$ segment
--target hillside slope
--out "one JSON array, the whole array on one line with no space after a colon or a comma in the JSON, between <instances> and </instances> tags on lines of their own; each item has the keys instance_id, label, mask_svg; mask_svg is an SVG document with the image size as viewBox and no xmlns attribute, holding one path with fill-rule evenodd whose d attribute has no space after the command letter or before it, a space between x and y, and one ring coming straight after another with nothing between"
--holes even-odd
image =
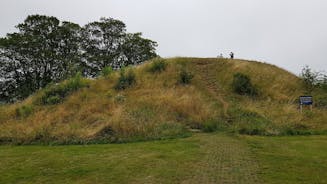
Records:
<instances>
[{"instance_id":1,"label":"hillside slope","mask_svg":"<svg viewBox=\"0 0 327 184\"><path fill-rule=\"evenodd\" d=\"M299 113L297 101L299 96L306 93L300 79L294 75L275 66L259 62L239 60L194 58L174 58L165 60L167 67L164 72L149 72L152 62L128 69L134 71L136 75L136 85L124 90L115 90L115 85L119 77L119 72L115 72L106 77L101 77L95 80L82 79L89 84L67 96L61 103L54 105L44 105L36 103L45 90L40 91L21 103L0 106L0 143L4 144L9 143L21 144L40 143L76 144L85 143L117 142L184 137L190 135L190 130L197 129L205 131L213 131L218 130L249 134L268 135L301 134L319 134L327 131L327 116L326 109L314 108L313 112L307 111ZM255 98L239 95L234 93L231 86L233 75L238 72L244 73L249 76L259 92L259 96ZM191 84L187 85L178 84L180 70L186 70L194 75ZM318 91L314 93L318 95L325 95Z\"/></svg>"}]
</instances>

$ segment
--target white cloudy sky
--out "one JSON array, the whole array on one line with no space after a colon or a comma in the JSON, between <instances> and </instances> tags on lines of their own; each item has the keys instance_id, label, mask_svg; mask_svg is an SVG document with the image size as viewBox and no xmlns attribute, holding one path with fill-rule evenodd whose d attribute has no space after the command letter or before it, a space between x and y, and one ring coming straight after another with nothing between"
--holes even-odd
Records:
<instances>
[{"instance_id":1,"label":"white cloudy sky","mask_svg":"<svg viewBox=\"0 0 327 184\"><path fill-rule=\"evenodd\" d=\"M15 31L14 26L23 21L29 14L42 14L55 16L62 20L67 20L83 25L89 22L97 20L101 17L112 17L121 20L126 23L129 32L143 32L144 36L159 42L158 53L163 57L185 56L206 57L214 57L222 52L226 57L231 50L235 53L236 58L249 59L263 61L274 64L298 74L304 65L308 65L318 71L327 70L327 0L321 0L52 0L0 0L0 36L5 36L6 33Z\"/></svg>"}]
</instances>

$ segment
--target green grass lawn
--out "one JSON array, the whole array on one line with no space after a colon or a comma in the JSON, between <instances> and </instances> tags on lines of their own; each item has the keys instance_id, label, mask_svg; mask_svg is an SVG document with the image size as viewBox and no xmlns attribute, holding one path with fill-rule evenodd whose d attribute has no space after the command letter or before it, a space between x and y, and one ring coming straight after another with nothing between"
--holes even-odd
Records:
<instances>
[{"instance_id":1,"label":"green grass lawn","mask_svg":"<svg viewBox=\"0 0 327 184\"><path fill-rule=\"evenodd\" d=\"M188 178L190 168L194 162L198 159L199 146L194 140L186 139L179 139L176 140L148 142L113 145L98 145L76 146L16 146L12 147L8 146L0 146L0 156L1 160L0 165L0 183L61 183L179 183L183 180Z\"/></svg>"},{"instance_id":2,"label":"green grass lawn","mask_svg":"<svg viewBox=\"0 0 327 184\"><path fill-rule=\"evenodd\" d=\"M282 183L295 184L303 183L308 184L318 184L327 183L327 136L305 136L283 137L262 137L252 136L254 137L247 136L246 138L252 148L253 152L257 157L261 170L260 175L266 183L274 183L278 184Z\"/></svg>"},{"instance_id":3,"label":"green grass lawn","mask_svg":"<svg viewBox=\"0 0 327 184\"><path fill-rule=\"evenodd\" d=\"M327 183L325 175L327 168L327 136L289 137L282 137L234 136L223 134L204 134L200 133L188 138L171 140L120 144L73 146L0 146L0 184L14 183L104 183L233 183Z\"/></svg>"}]
</instances>

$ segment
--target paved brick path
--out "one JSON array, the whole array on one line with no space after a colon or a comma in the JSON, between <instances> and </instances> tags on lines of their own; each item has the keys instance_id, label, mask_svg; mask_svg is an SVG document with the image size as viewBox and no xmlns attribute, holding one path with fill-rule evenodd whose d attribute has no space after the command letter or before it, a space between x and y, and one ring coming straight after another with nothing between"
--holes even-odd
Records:
<instances>
[{"instance_id":1,"label":"paved brick path","mask_svg":"<svg viewBox=\"0 0 327 184\"><path fill-rule=\"evenodd\" d=\"M248 184L263 183L258 178L257 174L259 169L257 163L251 154L246 144L236 138L220 134L216 135L214 134L210 135L200 135L199 137L201 141L201 148L204 152L203 153L203 157L199 165L194 172L193 176L188 180L182 183L212 184L210 183L227 184Z\"/></svg>"}]
</instances>

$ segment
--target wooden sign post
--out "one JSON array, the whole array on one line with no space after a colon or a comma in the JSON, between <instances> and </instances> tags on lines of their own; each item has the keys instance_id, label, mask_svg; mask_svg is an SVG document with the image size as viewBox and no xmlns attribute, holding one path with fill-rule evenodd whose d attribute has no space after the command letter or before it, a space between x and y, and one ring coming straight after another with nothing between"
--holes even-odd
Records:
<instances>
[{"instance_id":1,"label":"wooden sign post","mask_svg":"<svg viewBox=\"0 0 327 184\"><path fill-rule=\"evenodd\" d=\"M300 110L302 114L303 109L303 105L308 106L310 106L310 110L312 111L313 103L313 97L311 96L300 96L300 102L299 100L300 104Z\"/></svg>"}]
</instances>

